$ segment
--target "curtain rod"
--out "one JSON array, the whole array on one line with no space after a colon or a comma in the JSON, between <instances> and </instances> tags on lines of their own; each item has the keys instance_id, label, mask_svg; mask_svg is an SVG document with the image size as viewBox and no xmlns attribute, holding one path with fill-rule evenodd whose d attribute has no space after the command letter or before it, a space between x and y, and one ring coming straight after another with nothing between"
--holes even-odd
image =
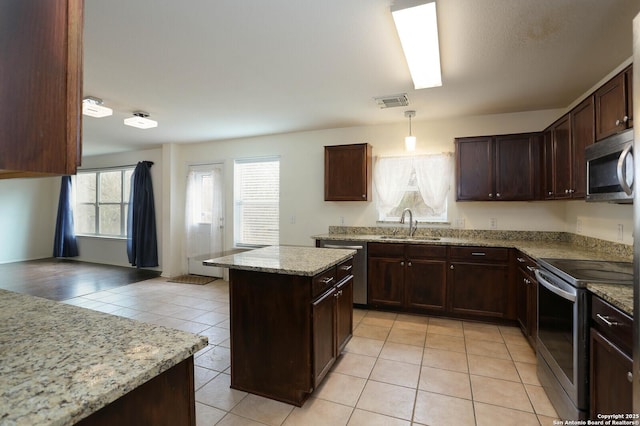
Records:
<instances>
[{"instance_id":1,"label":"curtain rod","mask_svg":"<svg viewBox=\"0 0 640 426\"><path fill-rule=\"evenodd\" d=\"M123 165L117 166L100 167L86 168L79 168L78 171L97 171L104 170L117 169L134 168L137 166L137 162L136 164ZM148 164L152 165L155 163L152 161L148 161L144 160L143 162L150 163Z\"/></svg>"}]
</instances>

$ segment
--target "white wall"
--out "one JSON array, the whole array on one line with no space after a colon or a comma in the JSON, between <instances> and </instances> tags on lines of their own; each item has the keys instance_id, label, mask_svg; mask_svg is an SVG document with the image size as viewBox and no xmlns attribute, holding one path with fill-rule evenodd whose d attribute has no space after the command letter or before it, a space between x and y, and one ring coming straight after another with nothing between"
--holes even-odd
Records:
<instances>
[{"instance_id":1,"label":"white wall","mask_svg":"<svg viewBox=\"0 0 640 426\"><path fill-rule=\"evenodd\" d=\"M53 253L53 244L61 177L56 178L36 178L0 180L0 234L2 241L0 245L0 263L5 263L50 257Z\"/></svg>"}]
</instances>

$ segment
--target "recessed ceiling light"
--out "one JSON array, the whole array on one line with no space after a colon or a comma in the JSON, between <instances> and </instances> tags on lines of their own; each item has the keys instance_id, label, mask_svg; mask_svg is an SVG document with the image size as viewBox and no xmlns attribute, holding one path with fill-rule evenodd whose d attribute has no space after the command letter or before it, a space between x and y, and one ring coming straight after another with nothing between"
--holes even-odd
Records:
<instances>
[{"instance_id":1,"label":"recessed ceiling light","mask_svg":"<svg viewBox=\"0 0 640 426\"><path fill-rule=\"evenodd\" d=\"M90 96L88 96L83 99L82 108L83 106L83 115L90 116L96 118L101 118L113 115L113 109L109 108L102 105L103 101L101 99Z\"/></svg>"},{"instance_id":2,"label":"recessed ceiling light","mask_svg":"<svg viewBox=\"0 0 640 426\"><path fill-rule=\"evenodd\" d=\"M146 129L153 128L158 126L158 122L153 120L149 119L149 114L141 111L137 111L133 113L133 117L130 117L124 120L124 124L130 126L142 129Z\"/></svg>"}]
</instances>

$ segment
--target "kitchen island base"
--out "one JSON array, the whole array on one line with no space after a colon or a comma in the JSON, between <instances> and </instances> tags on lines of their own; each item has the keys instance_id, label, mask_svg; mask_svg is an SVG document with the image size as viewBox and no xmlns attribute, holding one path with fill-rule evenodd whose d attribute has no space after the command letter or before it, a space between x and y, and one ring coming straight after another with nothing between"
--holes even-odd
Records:
<instances>
[{"instance_id":1,"label":"kitchen island base","mask_svg":"<svg viewBox=\"0 0 640 426\"><path fill-rule=\"evenodd\" d=\"M314 276L303 276L230 269L231 338L231 387L237 389L298 406L302 405L328 372L351 336L352 326L352 275L339 271L350 271L351 259Z\"/></svg>"}]
</instances>

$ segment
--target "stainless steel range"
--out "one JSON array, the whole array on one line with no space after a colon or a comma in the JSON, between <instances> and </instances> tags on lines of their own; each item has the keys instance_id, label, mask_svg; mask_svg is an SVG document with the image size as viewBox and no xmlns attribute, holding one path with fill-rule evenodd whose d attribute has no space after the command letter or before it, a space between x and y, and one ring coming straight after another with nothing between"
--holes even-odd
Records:
<instances>
[{"instance_id":1,"label":"stainless steel range","mask_svg":"<svg viewBox=\"0 0 640 426\"><path fill-rule=\"evenodd\" d=\"M586 283L612 283L633 285L633 264L629 262L617 262L562 259L538 259L539 269L535 270L538 281L538 333L537 337L538 377L560 417L564 419L586 419L588 414L589 392L589 347L589 307L586 289Z\"/></svg>"}]
</instances>

